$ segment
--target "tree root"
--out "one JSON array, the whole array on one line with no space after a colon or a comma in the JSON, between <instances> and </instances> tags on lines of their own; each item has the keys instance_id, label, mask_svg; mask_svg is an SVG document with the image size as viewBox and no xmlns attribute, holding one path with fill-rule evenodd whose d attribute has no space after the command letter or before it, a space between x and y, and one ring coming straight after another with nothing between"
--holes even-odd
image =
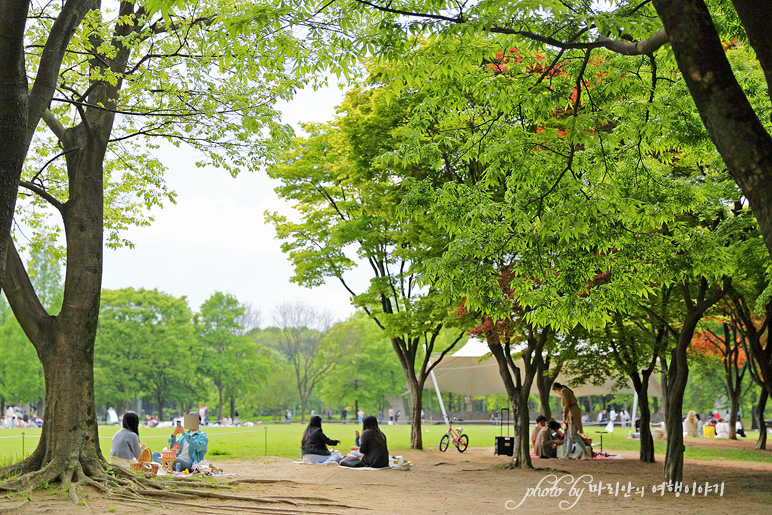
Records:
<instances>
[{"instance_id":1,"label":"tree root","mask_svg":"<svg viewBox=\"0 0 772 515\"><path fill-rule=\"evenodd\" d=\"M252 513L275 514L288 514L297 513L327 515L333 515L331 512L319 511L300 510L282 507L282 508L263 507L247 506L222 505L212 504L208 505L165 500L161 501L152 501L128 498L123 496L116 496L116 499L122 502L149 504L155 504L159 503L206 509L212 511L212 510L223 511L244 511Z\"/></svg>"},{"instance_id":2,"label":"tree root","mask_svg":"<svg viewBox=\"0 0 772 515\"><path fill-rule=\"evenodd\" d=\"M18 478L14 479L10 479L0 482L0 491L5 491L18 492L28 490L33 490L46 483L52 482L61 476L63 465L61 461L54 460L40 470L30 472L23 469L19 470L23 474Z\"/></svg>"},{"instance_id":3,"label":"tree root","mask_svg":"<svg viewBox=\"0 0 772 515\"><path fill-rule=\"evenodd\" d=\"M18 504L19 505L4 507L0 507L0 513L16 511L29 502L29 498Z\"/></svg>"},{"instance_id":4,"label":"tree root","mask_svg":"<svg viewBox=\"0 0 772 515\"><path fill-rule=\"evenodd\" d=\"M126 502L147 503L167 503L211 510L215 505L194 504L193 500L203 498L254 503L250 506L229 504L215 506L219 511L237 511L255 513L316 513L322 515L330 515L328 511L309 511L305 508L321 510L333 508L363 509L345 504L336 504L333 499L307 496L279 496L253 497L226 493L234 490L234 485L247 484L299 483L289 480L255 479L238 479L220 482L205 481L201 478L174 477L170 479L160 478L148 479L118 466L111 466L111 474L102 463L83 462L76 460L55 459L39 470L31 471L21 466L2 469L8 473L22 472L20 477L0 482L0 491L22 492L31 491L47 483L59 482L61 491L66 492L72 502L78 504L85 502L81 490L87 487L93 487L105 496ZM28 499L16 507L0 508L0 512L13 511L26 503Z\"/></svg>"}]
</instances>

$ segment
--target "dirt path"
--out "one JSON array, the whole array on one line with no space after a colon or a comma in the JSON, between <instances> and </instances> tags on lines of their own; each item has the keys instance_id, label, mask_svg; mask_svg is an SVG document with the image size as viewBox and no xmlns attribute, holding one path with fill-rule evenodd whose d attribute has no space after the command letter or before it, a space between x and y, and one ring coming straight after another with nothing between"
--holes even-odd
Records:
<instances>
[{"instance_id":1,"label":"dirt path","mask_svg":"<svg viewBox=\"0 0 772 515\"><path fill-rule=\"evenodd\" d=\"M692 514L698 512L711 513L754 514L770 513L772 503L772 463L685 460L685 484L723 484L723 493L682 493L678 497L674 492L652 493L652 487L661 483L663 456L657 456L659 463L647 465L637 462L635 452L622 452L623 460L533 460L537 470L529 471L510 470L503 467L510 459L493 455L493 448L471 448L463 455L451 448L445 454L435 450L408 452L404 456L415 463L410 471L379 470L372 471L297 464L288 459L278 458L254 461L224 460L216 463L239 477L289 481L284 483L239 486L232 494L293 500L297 505L285 504L259 505L239 501L197 500L192 502L208 507L199 509L169 504L128 504L106 499L92 491L83 506L77 506L55 493L40 490L34 494L32 503L24 506L19 513L91 514L98 513L139 514L214 513L246 513L221 507L260 506L267 513L404 514L526 513L530 514L567 511L578 514L616 513L623 509L634 510L638 513ZM629 483L634 488L632 497L616 487L626 487ZM563 492L548 488L548 484L556 481ZM600 495L596 490L599 484L605 485Z\"/></svg>"}]
</instances>

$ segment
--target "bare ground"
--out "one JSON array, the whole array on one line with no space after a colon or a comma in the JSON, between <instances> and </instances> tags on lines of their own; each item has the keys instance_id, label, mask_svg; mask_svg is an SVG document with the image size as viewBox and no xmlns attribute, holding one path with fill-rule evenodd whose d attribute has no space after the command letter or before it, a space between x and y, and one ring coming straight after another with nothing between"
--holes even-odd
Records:
<instances>
[{"instance_id":1,"label":"bare ground","mask_svg":"<svg viewBox=\"0 0 772 515\"><path fill-rule=\"evenodd\" d=\"M405 457L414 463L410 471L348 469L334 466L303 465L284 458L253 460L219 460L216 464L241 478L284 480L276 483L238 485L223 493L267 500L270 504L218 499L173 500L176 504L155 500L147 504L106 498L94 490L86 491L83 505L75 505L66 497L53 490L39 490L32 495L31 501L12 513L33 514L42 513L79 515L108 513L131 514L224 513L416 514L523 513L530 514L566 511L579 514L617 513L622 510L672 514L703 513L763 514L772 512L772 463L686 460L684 481L687 486L724 483L723 496L716 493L653 493L651 488L661 483L663 456L657 456L657 464L639 464L636 452L619 452L625 459L584 461L564 460L533 460L537 470L523 471L504 468L510 458L494 456L492 447L471 448L461 455L452 446L445 454L435 450L405 452ZM688 440L686 445L754 448L751 441ZM25 499L2 500L0 509L17 505ZM616 489L631 484L635 492L631 497ZM549 490L546 485L557 480L563 491ZM606 485L600 494L595 491L598 484L611 485L611 492Z\"/></svg>"}]
</instances>

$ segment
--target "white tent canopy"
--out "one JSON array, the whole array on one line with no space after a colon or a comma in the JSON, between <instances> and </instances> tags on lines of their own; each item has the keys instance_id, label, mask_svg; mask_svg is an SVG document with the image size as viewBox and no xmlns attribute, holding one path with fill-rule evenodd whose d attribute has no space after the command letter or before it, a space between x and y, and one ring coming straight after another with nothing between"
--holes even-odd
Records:
<instances>
[{"instance_id":1,"label":"white tent canopy","mask_svg":"<svg viewBox=\"0 0 772 515\"><path fill-rule=\"evenodd\" d=\"M471 338L462 348L451 356L446 356L434 369L436 385L440 390L466 396L476 396L506 393L504 383L499 374L498 365L494 357L480 359L490 352L485 342ZM591 395L601 395L613 393L636 394L631 382L627 381L626 387L612 391L614 381L609 380L602 385L585 384L571 388L577 397ZM657 377L651 376L649 383L649 396L662 397L661 386ZM569 385L573 377L560 373L556 379L558 383ZM531 390L532 394L538 395L538 388L534 381ZM515 362L525 374L523 359ZM432 356L432 363L437 358Z\"/></svg>"}]
</instances>

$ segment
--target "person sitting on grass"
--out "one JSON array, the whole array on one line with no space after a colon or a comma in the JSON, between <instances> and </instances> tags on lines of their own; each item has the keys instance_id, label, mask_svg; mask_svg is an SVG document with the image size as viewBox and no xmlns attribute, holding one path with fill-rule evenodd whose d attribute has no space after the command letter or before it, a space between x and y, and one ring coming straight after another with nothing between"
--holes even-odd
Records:
<instances>
[{"instance_id":1,"label":"person sitting on grass","mask_svg":"<svg viewBox=\"0 0 772 515\"><path fill-rule=\"evenodd\" d=\"M122 428L116 432L112 440L112 445L109 454L110 458L119 458L124 460L139 459L141 450L138 434L139 418L135 412L128 411L123 415ZM115 464L123 464L114 460L110 461Z\"/></svg>"},{"instance_id":2,"label":"person sitting on grass","mask_svg":"<svg viewBox=\"0 0 772 515\"><path fill-rule=\"evenodd\" d=\"M379 428L377 420L374 416L369 415L364 417L363 422L363 431L361 435L361 444L358 452L362 454L361 459L355 455L350 455L340 461L340 466L355 467L361 467L384 468L389 466L389 453L385 436Z\"/></svg>"},{"instance_id":3,"label":"person sitting on grass","mask_svg":"<svg viewBox=\"0 0 772 515\"><path fill-rule=\"evenodd\" d=\"M540 457L538 458L557 458L557 445L562 445L564 441L563 439L559 437L560 431L560 424L552 419L546 426L541 427L536 439L534 446L534 453Z\"/></svg>"},{"instance_id":4,"label":"person sitting on grass","mask_svg":"<svg viewBox=\"0 0 772 515\"><path fill-rule=\"evenodd\" d=\"M172 470L176 471L193 470L193 464L203 460L207 452L208 440L208 436L200 430L201 416L196 410L185 415L183 425L177 425L169 441L170 449L177 443L180 447L175 460L172 465ZM161 452L154 452L152 456L154 462L161 463Z\"/></svg>"},{"instance_id":5,"label":"person sitting on grass","mask_svg":"<svg viewBox=\"0 0 772 515\"><path fill-rule=\"evenodd\" d=\"M301 444L303 461L307 463L320 464L338 463L342 456L338 453L333 454L327 449L327 445L335 446L341 444L340 440L333 440L326 437L321 428L322 420L320 416L312 416L303 434Z\"/></svg>"},{"instance_id":6,"label":"person sitting on grass","mask_svg":"<svg viewBox=\"0 0 772 515\"><path fill-rule=\"evenodd\" d=\"M718 422L715 426L715 438L729 438L730 434L730 428L729 423L724 420L723 418L719 418Z\"/></svg>"},{"instance_id":7,"label":"person sitting on grass","mask_svg":"<svg viewBox=\"0 0 772 515\"><path fill-rule=\"evenodd\" d=\"M538 415L535 421L536 425L532 431L530 437L531 442L531 446L535 448L538 435L543 428L547 426L547 418L543 415Z\"/></svg>"}]
</instances>

